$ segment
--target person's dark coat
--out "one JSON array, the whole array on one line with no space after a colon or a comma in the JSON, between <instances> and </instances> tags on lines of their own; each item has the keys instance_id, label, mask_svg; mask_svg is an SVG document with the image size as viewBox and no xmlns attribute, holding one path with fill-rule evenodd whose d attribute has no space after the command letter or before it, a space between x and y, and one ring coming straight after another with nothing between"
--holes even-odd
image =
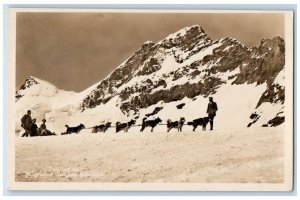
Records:
<instances>
[{"instance_id":1,"label":"person's dark coat","mask_svg":"<svg viewBox=\"0 0 300 200\"><path fill-rule=\"evenodd\" d=\"M209 102L207 109L207 114L211 116L216 116L216 112L218 109L217 104L216 103L212 101L213 102Z\"/></svg>"},{"instance_id":2,"label":"person's dark coat","mask_svg":"<svg viewBox=\"0 0 300 200\"><path fill-rule=\"evenodd\" d=\"M29 114L25 114L21 119L21 126L26 130L30 129L30 128L32 125L32 119L30 115Z\"/></svg>"},{"instance_id":3,"label":"person's dark coat","mask_svg":"<svg viewBox=\"0 0 300 200\"><path fill-rule=\"evenodd\" d=\"M34 136L38 136L38 128L36 124L34 122L31 127L31 131L30 135L31 137Z\"/></svg>"},{"instance_id":4,"label":"person's dark coat","mask_svg":"<svg viewBox=\"0 0 300 200\"><path fill-rule=\"evenodd\" d=\"M213 122L215 115L216 117L216 112L218 109L217 104L211 99L209 103L207 108L207 112L210 124L210 130L213 130Z\"/></svg>"}]
</instances>

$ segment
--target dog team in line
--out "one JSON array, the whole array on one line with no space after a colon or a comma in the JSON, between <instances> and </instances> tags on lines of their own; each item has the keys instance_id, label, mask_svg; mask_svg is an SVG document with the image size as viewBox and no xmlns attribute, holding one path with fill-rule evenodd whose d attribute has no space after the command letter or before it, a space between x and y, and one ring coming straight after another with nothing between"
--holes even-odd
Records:
<instances>
[{"instance_id":1,"label":"dog team in line","mask_svg":"<svg viewBox=\"0 0 300 200\"><path fill-rule=\"evenodd\" d=\"M44 136L57 135L46 129L46 120L43 118L42 123L38 129L36 123L36 119L31 119L31 112L29 109L26 114L22 117L21 122L21 126L24 128L25 132L21 137L36 136ZM213 120L216 115L218 108L216 102L214 102L212 97L209 97L209 102L207 108L207 112L208 116L206 117L196 119L187 123L187 125L193 126L193 131L195 131L198 126L202 126L202 130L206 130L206 125L210 122L210 130L213 130ZM161 125L162 120L159 117L153 120L149 120L145 117L142 121L142 125L135 125L136 121L132 120L126 123L116 122L115 127L117 133L121 131L127 132L133 126L141 126L140 132L143 132L145 128L150 127L152 132L157 125ZM166 124L168 133L173 128L178 130L178 132L182 132L182 128L186 121L184 117L182 117L177 121L172 121L168 119ZM83 129L85 129L85 125L81 124L75 127L70 127L67 125L65 125L66 131L60 134L63 135L75 133L79 133ZM92 133L102 132L106 132L108 128L112 128L112 122L107 122L107 123L95 126L92 129Z\"/></svg>"}]
</instances>

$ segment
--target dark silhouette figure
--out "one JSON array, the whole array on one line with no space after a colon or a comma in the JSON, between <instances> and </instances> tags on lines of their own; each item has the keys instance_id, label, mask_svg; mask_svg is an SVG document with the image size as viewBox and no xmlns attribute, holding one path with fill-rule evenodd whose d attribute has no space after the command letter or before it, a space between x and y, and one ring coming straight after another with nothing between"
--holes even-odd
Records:
<instances>
[{"instance_id":1,"label":"dark silhouette figure","mask_svg":"<svg viewBox=\"0 0 300 200\"><path fill-rule=\"evenodd\" d=\"M185 120L184 116L183 118L182 116L179 121L176 121L172 122L169 118L167 121L167 132L168 132L173 128L177 128L178 132L182 132L182 128L184 124Z\"/></svg>"},{"instance_id":2,"label":"dark silhouette figure","mask_svg":"<svg viewBox=\"0 0 300 200\"><path fill-rule=\"evenodd\" d=\"M148 118L143 118L142 128L141 128L140 132L144 132L142 131L147 127L151 127L151 132L153 132L154 127L156 127L159 123L163 122L162 121L159 117L153 120L145 120Z\"/></svg>"},{"instance_id":3,"label":"dark silhouette figure","mask_svg":"<svg viewBox=\"0 0 300 200\"><path fill-rule=\"evenodd\" d=\"M93 127L92 132L93 133L101 132L105 133L108 128L111 127L111 122L107 122L107 123L99 125Z\"/></svg>"},{"instance_id":4,"label":"dark silhouette figure","mask_svg":"<svg viewBox=\"0 0 300 200\"><path fill-rule=\"evenodd\" d=\"M26 137L25 136L27 137L31 135L32 124L31 111L32 110L28 110L27 112L28 113L24 115L21 119L21 127L24 128L25 132L25 133L22 134L22 137Z\"/></svg>"},{"instance_id":5,"label":"dark silhouette figure","mask_svg":"<svg viewBox=\"0 0 300 200\"><path fill-rule=\"evenodd\" d=\"M36 124L36 119L33 119L32 122L30 136L33 137L38 136L38 126Z\"/></svg>"},{"instance_id":6,"label":"dark silhouette figure","mask_svg":"<svg viewBox=\"0 0 300 200\"><path fill-rule=\"evenodd\" d=\"M210 130L213 130L213 122L215 115L216 117L216 112L218 109L216 102L214 102L212 97L209 97L209 101L207 109L207 112L210 124Z\"/></svg>"},{"instance_id":7,"label":"dark silhouette figure","mask_svg":"<svg viewBox=\"0 0 300 200\"><path fill-rule=\"evenodd\" d=\"M42 123L40 126L39 130L39 134L40 136L47 135L47 130L45 122L46 124L46 120L44 119L43 118Z\"/></svg>"},{"instance_id":8,"label":"dark silhouette figure","mask_svg":"<svg viewBox=\"0 0 300 200\"><path fill-rule=\"evenodd\" d=\"M137 122L134 120L130 120L129 122L125 123L116 122L116 133L117 133L122 130L124 130L124 132L128 132L129 128L135 124Z\"/></svg>"},{"instance_id":9,"label":"dark silhouette figure","mask_svg":"<svg viewBox=\"0 0 300 200\"><path fill-rule=\"evenodd\" d=\"M46 119L44 119L43 118L42 123L40 126L38 134L39 136L43 136L56 135L54 131L53 133L47 129L46 124Z\"/></svg>"},{"instance_id":10,"label":"dark silhouette figure","mask_svg":"<svg viewBox=\"0 0 300 200\"><path fill-rule=\"evenodd\" d=\"M82 124L79 125L75 127L70 127L67 125L64 126L67 128L67 129L65 133L68 134L74 133L78 134L82 129L85 129L85 126Z\"/></svg>"},{"instance_id":11,"label":"dark silhouette figure","mask_svg":"<svg viewBox=\"0 0 300 200\"><path fill-rule=\"evenodd\" d=\"M187 122L187 125L189 125L193 126L193 131L195 131L198 126L202 126L202 130L204 131L206 130L206 126L210 120L209 121L209 117L202 117L204 118L199 118L189 122Z\"/></svg>"}]
</instances>

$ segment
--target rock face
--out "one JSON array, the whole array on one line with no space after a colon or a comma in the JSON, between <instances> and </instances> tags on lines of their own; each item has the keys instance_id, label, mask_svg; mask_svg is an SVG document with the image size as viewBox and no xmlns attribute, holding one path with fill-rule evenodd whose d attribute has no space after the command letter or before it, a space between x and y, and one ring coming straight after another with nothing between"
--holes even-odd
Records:
<instances>
[{"instance_id":1,"label":"rock face","mask_svg":"<svg viewBox=\"0 0 300 200\"><path fill-rule=\"evenodd\" d=\"M264 102L284 104L284 86L273 82L279 72L283 70L285 62L285 47L284 40L277 36L272 39L263 39L258 47L248 47L242 44L238 41L229 37L212 41L200 26L194 26L185 28L169 36L158 43L148 42L142 45L142 47L129 58L95 88L83 101L82 106L83 110L93 108L101 104L105 104L115 96L119 96L119 101L118 105L125 114L131 111L138 113L140 109L156 104L161 101L167 103L180 100L186 97L191 99L198 96L207 97L216 93L217 89L228 83L232 85L251 84L259 85L263 84L267 85L266 89L257 101L257 109Z\"/></svg>"},{"instance_id":2,"label":"rock face","mask_svg":"<svg viewBox=\"0 0 300 200\"><path fill-rule=\"evenodd\" d=\"M27 88L29 88L34 85L38 84L38 82L34 79L35 78L31 76L29 77L25 80L25 81L23 85L21 85L20 90L16 91L15 98L16 102L23 96L22 92Z\"/></svg>"},{"instance_id":3,"label":"rock face","mask_svg":"<svg viewBox=\"0 0 300 200\"><path fill-rule=\"evenodd\" d=\"M258 126L278 126L284 122L285 84L284 86L285 47L284 40L277 36L271 39L263 39L258 47L247 47L235 39L230 37L215 40L211 40L200 26L195 25L180 30L168 36L164 39L156 43L150 41L145 43L130 57L126 60L102 81L77 94L72 93L72 98L68 97L69 93L60 92L53 86L46 84L42 87L34 86L39 83L33 77L29 77L16 93L16 101L29 94L34 97L43 92L45 97L53 96L63 96L58 99L63 99L64 105L57 113L66 111L70 121L74 121L75 114L80 122L84 118L93 125L93 120L106 121L114 121L117 114L119 120L135 119L139 121L145 117L159 117L165 120L171 118L177 119L184 116L188 120L206 116L207 97L211 96L215 98L220 108L218 112L218 118L231 120L231 126L228 125L229 121L222 122L221 126L235 127L238 122L244 127ZM53 105L47 107L56 108L58 104L54 100ZM53 120L55 114L53 110Z\"/></svg>"}]
</instances>

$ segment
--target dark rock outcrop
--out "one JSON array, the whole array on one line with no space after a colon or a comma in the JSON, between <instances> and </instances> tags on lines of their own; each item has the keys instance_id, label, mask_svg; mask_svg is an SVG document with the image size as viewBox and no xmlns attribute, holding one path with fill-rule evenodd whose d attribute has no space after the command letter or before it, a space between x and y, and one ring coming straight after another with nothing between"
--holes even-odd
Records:
<instances>
[{"instance_id":1,"label":"dark rock outcrop","mask_svg":"<svg viewBox=\"0 0 300 200\"><path fill-rule=\"evenodd\" d=\"M181 100L186 97L192 99L199 95L206 97L216 93L217 89L228 82L234 85L245 84L254 84L258 85L266 83L267 88L258 101L256 109L264 102L277 103L284 103L284 86L274 83L274 79L283 68L285 63L285 47L284 40L278 36L271 39L264 39L258 47L248 47L242 44L238 41L229 37L212 41L200 26L193 26L180 30L179 32L172 34L165 39L158 43L148 42L143 44L141 48L122 64L105 79L83 100L82 109L89 109L105 103L115 96L117 96L121 99L119 107L125 114L132 110L135 114L141 109L155 104L161 101L165 103ZM167 71L158 77L153 74L164 68L171 68L174 66L167 66L164 63L168 57L173 57L177 64L182 64L181 68L176 68L172 71ZM201 58L185 63L188 59L197 54L207 53ZM177 80L182 82L179 84L172 84L172 82L176 83ZM227 77L223 74L229 74Z\"/></svg>"}]
</instances>

